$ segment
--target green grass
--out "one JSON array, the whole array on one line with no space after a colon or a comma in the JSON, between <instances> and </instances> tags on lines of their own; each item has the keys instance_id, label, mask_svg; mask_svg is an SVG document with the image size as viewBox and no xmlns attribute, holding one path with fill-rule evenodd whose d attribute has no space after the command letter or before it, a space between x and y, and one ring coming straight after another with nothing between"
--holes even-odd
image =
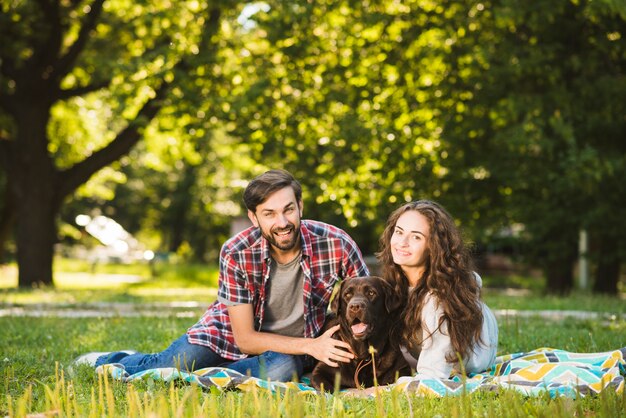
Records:
<instances>
[{"instance_id":1,"label":"green grass","mask_svg":"<svg viewBox=\"0 0 626 418\"><path fill-rule=\"evenodd\" d=\"M163 317L62 318L50 317L0 317L0 416L23 416L40 413L44 416L165 416L264 417L287 416L302 417L451 416L517 416L554 417L589 416L608 417L621 416L626 408L626 395L608 392L596 397L577 399L539 397L527 398L513 392L482 393L437 399L387 393L375 399L356 399L341 395L326 397L290 393L275 396L265 392L233 392L203 391L194 386L150 381L137 382L130 385L97 377L89 367L76 368L71 375L67 367L76 356L89 351L132 349L148 352L161 350L193 324L197 318L178 318L173 312ZM64 260L56 265L65 269L57 275L57 289L16 290L7 285L4 276L0 281L0 305L17 304L37 309L35 304L60 302L75 306L99 302L121 302L141 304L163 301L197 301L207 304L214 300L217 272L214 266L158 266L153 277L148 266L98 266L89 283L75 282L77 273L81 273L81 265ZM626 312L624 299L597 297L577 293L568 298L547 297L533 291L521 296L485 289L485 300L494 309L545 310L549 309L586 310L611 313L596 320L548 320L537 317L504 316L499 319L500 333L499 354L527 351L543 346L581 352L607 351L626 345L626 320L620 315ZM135 283L107 282L107 274L139 275L142 279ZM198 318L204 308L198 308Z\"/></svg>"},{"instance_id":2,"label":"green grass","mask_svg":"<svg viewBox=\"0 0 626 418\"><path fill-rule=\"evenodd\" d=\"M231 416L381 416L377 402L384 402L382 410L391 416L408 416L409 402L416 415L436 416L571 416L581 410L588 416L617 416L626 403L623 395L607 394L600 397L579 400L539 398L525 398L515 393L471 394L466 398L436 399L385 395L382 400L350 399L343 396L326 399L291 394L285 397L274 396L264 393L202 392L191 386L149 381L126 385L119 382L101 382L89 367L81 367L70 377L66 368L76 356L87 351L132 348L144 351L161 350L191 324L189 319L171 317L161 318L60 319L52 318L0 318L1 388L0 415L16 414L20 398L27 413L61 410L72 416L71 410L82 416L97 409L99 416L131 416L134 408L139 416L148 416L150 411L157 411L157 416L172 415L180 408L182 416L198 416L194 411L201 415ZM626 321L609 324L568 320L553 324L538 318L530 318L500 322L501 353L524 351L545 346L585 352L609 350L624 345ZM97 403L92 405L92 395Z\"/></svg>"},{"instance_id":3,"label":"green grass","mask_svg":"<svg viewBox=\"0 0 626 418\"><path fill-rule=\"evenodd\" d=\"M598 295L592 295L579 292L575 292L567 297L563 297L547 295L540 293L530 292L518 296L486 289L483 294L483 298L487 305L493 309L529 310L533 311L556 310L586 311L613 314L626 314L626 301L623 294L621 297L613 297Z\"/></svg>"},{"instance_id":4,"label":"green grass","mask_svg":"<svg viewBox=\"0 0 626 418\"><path fill-rule=\"evenodd\" d=\"M623 395L607 393L594 400L573 401L569 399L526 398L511 392L495 394L464 395L439 399L411 397L398 394L388 394L375 399L364 400L335 396L331 398L304 396L291 392L281 395L273 395L259 391L242 393L232 392L218 393L201 391L197 388L155 383L136 383L130 386L101 379L93 382L94 390L89 394L84 394L76 390L76 386L59 377L47 387L47 401L42 409L42 416L134 416L219 417L377 417L385 416L394 417L420 416L445 417L481 416L490 417L564 417L581 416L618 417L626 405ZM26 395L15 401L8 412L9 416L25 416L36 402L36 393ZM84 395L87 399L82 403Z\"/></svg>"},{"instance_id":5,"label":"green grass","mask_svg":"<svg viewBox=\"0 0 626 418\"><path fill-rule=\"evenodd\" d=\"M57 258L55 262L55 288L17 289L17 272L14 265L0 266L0 302L16 304L57 303L69 303L78 304L98 302L135 302L196 301L206 303L215 299L219 271L215 265L182 265L158 263L152 267L147 264L126 265L122 264L100 264L92 268L89 263L83 261Z\"/></svg>"}]
</instances>

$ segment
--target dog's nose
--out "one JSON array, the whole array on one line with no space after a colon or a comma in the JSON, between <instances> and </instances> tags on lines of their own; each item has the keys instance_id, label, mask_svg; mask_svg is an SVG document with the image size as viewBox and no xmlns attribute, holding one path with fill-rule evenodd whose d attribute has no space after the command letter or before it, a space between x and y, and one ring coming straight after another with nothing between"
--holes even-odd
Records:
<instances>
[{"instance_id":1,"label":"dog's nose","mask_svg":"<svg viewBox=\"0 0 626 418\"><path fill-rule=\"evenodd\" d=\"M351 301L348 306L348 309L352 312L357 312L365 309L365 305L364 302L358 301Z\"/></svg>"}]
</instances>

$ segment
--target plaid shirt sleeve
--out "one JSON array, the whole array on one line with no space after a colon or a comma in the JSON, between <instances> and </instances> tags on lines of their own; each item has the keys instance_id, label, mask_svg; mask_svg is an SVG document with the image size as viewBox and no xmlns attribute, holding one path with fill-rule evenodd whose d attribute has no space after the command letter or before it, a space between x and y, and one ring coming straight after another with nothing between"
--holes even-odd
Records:
<instances>
[{"instance_id":1,"label":"plaid shirt sleeve","mask_svg":"<svg viewBox=\"0 0 626 418\"><path fill-rule=\"evenodd\" d=\"M369 271L362 257L360 250L352 238L344 231L331 225L313 221L303 221L304 227L303 234L305 245L305 252L310 254L309 264L310 270L305 269L305 277L310 277L310 282L305 280L304 287L304 296L309 302L305 307L305 337L314 337L318 335L325 321L327 307L330 301L335 284L340 280L353 277L369 275Z\"/></svg>"},{"instance_id":2,"label":"plaid shirt sleeve","mask_svg":"<svg viewBox=\"0 0 626 418\"><path fill-rule=\"evenodd\" d=\"M218 299L229 305L248 304L253 304L253 291L248 287L251 285L248 281L246 272L240 266L231 253L224 248L222 248L220 259L219 286L218 291Z\"/></svg>"},{"instance_id":3,"label":"plaid shirt sleeve","mask_svg":"<svg viewBox=\"0 0 626 418\"><path fill-rule=\"evenodd\" d=\"M342 269L344 273L342 279L363 276L369 276L369 270L363 259L360 249L350 236L345 232L344 243L344 259Z\"/></svg>"},{"instance_id":4,"label":"plaid shirt sleeve","mask_svg":"<svg viewBox=\"0 0 626 418\"><path fill-rule=\"evenodd\" d=\"M262 271L262 264L260 260L255 262L256 258L249 252L242 250L249 248L250 242L255 242L254 229L251 228L235 237L223 245L220 254L220 267L218 293L218 300L209 306L204 314L197 323L188 329L187 334L189 343L206 346L224 358L231 360L237 360L247 357L236 347L228 313L228 305L247 304L253 304L254 292L254 280Z\"/></svg>"}]
</instances>

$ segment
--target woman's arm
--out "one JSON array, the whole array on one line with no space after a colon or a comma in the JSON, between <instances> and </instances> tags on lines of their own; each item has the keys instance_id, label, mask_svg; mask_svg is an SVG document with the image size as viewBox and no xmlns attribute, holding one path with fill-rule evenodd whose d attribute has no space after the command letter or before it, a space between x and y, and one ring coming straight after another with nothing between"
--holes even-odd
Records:
<instances>
[{"instance_id":1,"label":"woman's arm","mask_svg":"<svg viewBox=\"0 0 626 418\"><path fill-rule=\"evenodd\" d=\"M447 326L445 322L439 328L439 321L444 311L438 306L436 298L428 294L424 301L422 312L423 338L426 338L422 345L420 354L417 363L417 375L440 378L445 379L449 378L453 368L453 364L446 361L446 355L453 350L450 338L447 332Z\"/></svg>"}]
</instances>

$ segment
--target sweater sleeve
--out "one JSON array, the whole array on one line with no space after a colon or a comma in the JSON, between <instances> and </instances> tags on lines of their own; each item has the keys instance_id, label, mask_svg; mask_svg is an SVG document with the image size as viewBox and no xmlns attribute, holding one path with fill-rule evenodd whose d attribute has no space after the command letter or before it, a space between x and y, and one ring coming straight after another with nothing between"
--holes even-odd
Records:
<instances>
[{"instance_id":1,"label":"sweater sleeve","mask_svg":"<svg viewBox=\"0 0 626 418\"><path fill-rule=\"evenodd\" d=\"M422 323L424 324L423 337L425 340L422 345L417 364L417 375L440 378L445 379L449 378L453 368L453 364L446 361L446 355L453 350L450 338L447 332L447 326L444 322L439 328L439 321L443 313L436 300L433 296L427 295L422 312Z\"/></svg>"},{"instance_id":2,"label":"sweater sleeve","mask_svg":"<svg viewBox=\"0 0 626 418\"><path fill-rule=\"evenodd\" d=\"M454 352L448 332L446 322L438 329L439 320L444 313L435 297L430 294L425 297L422 313L422 322L424 326L423 335L424 340L417 358L416 375L411 377L403 377L398 380L399 383L422 378L432 378L449 379L457 363L448 363L445 356L449 353ZM476 343L468 358L463 360L465 371L469 373L482 372L492 365L495 360L498 341L498 329L495 317L486 305L481 301L483 312L483 324L481 336L481 343ZM482 286L482 278L475 272L474 274L479 286ZM406 353L414 358L415 353ZM427 338L431 332L431 337Z\"/></svg>"}]
</instances>

